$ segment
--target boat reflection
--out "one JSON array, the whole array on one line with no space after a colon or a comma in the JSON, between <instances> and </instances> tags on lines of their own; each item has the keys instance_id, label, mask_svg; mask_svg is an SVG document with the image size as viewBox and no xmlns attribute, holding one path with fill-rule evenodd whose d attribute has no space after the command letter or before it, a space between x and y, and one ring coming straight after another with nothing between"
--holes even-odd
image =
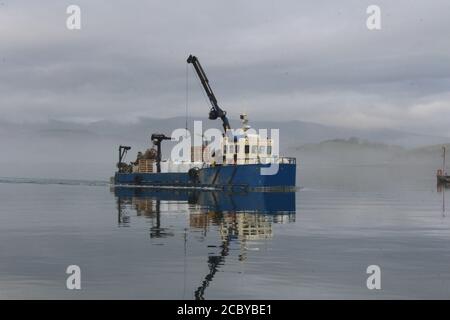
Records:
<instances>
[{"instance_id":1,"label":"boat reflection","mask_svg":"<svg viewBox=\"0 0 450 320\"><path fill-rule=\"evenodd\" d=\"M438 181L437 188L437 192L442 194L442 217L445 217L446 215L446 210L445 197L445 193L447 188L450 188L450 184L448 183L439 183Z\"/></svg>"},{"instance_id":2,"label":"boat reflection","mask_svg":"<svg viewBox=\"0 0 450 320\"><path fill-rule=\"evenodd\" d=\"M445 189L449 189L450 187L450 183L448 182L446 182L438 181L436 187L438 193L445 192Z\"/></svg>"},{"instance_id":3,"label":"boat reflection","mask_svg":"<svg viewBox=\"0 0 450 320\"><path fill-rule=\"evenodd\" d=\"M163 224L161 215L183 211L189 214L189 226L184 226L184 230L189 229L195 232L201 231L204 235L210 230L210 226L216 226L219 233L220 243L216 246L207 246L218 248L217 252L208 256L207 261L209 271L194 292L194 297L199 300L204 299L206 289L213 279L220 266L224 265L226 257L230 254L230 245L233 243L239 246L239 261L247 260L247 253L252 241L270 239L273 235L272 224L277 223L290 223L295 221L295 192L236 192L156 189L142 188L115 187L113 190L117 200L119 226L128 226L133 211L137 216L146 216L151 222L150 238L162 238L174 236L175 231Z\"/></svg>"}]
</instances>

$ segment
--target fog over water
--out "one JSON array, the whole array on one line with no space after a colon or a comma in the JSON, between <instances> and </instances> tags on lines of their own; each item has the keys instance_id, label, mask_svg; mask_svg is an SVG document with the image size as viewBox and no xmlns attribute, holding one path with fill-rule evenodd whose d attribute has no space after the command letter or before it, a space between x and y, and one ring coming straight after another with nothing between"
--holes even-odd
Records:
<instances>
[{"instance_id":1,"label":"fog over water","mask_svg":"<svg viewBox=\"0 0 450 320\"><path fill-rule=\"evenodd\" d=\"M186 117L162 119L142 119L135 123L98 122L87 124L59 121L54 121L32 124L16 124L8 122L0 122L0 142L3 148L0 157L0 177L26 177L84 179L107 179L113 174L118 156L118 145L128 145L132 147L125 161L134 161L137 153L151 147L150 134L160 132L170 135L173 130L185 127ZM301 163L321 164L372 165L391 163L426 163L434 168L441 163L441 145L450 141L444 137L418 134L396 130L385 130L353 129L326 126L307 122L254 121L250 120L250 124L256 129L279 129L279 143L281 156L296 156ZM206 116L197 120L202 120L203 130L220 127L220 121L205 120ZM165 141L162 146L164 157L169 157L172 148L177 143ZM188 128L193 134L193 122L195 118L188 118ZM238 129L241 125L239 121L231 120L232 127Z\"/></svg>"}]
</instances>

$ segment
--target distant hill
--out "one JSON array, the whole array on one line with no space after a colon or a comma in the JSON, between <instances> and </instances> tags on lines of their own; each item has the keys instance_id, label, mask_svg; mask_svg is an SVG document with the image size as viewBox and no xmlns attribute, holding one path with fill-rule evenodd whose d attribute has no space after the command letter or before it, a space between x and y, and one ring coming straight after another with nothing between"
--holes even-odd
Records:
<instances>
[{"instance_id":1,"label":"distant hill","mask_svg":"<svg viewBox=\"0 0 450 320\"><path fill-rule=\"evenodd\" d=\"M57 120L50 120L46 122L19 124L0 121L0 132L2 137L27 136L52 137L66 138L70 139L79 137L106 138L117 141L123 141L140 142L146 139L154 132L163 132L169 135L175 128L184 128L186 119L182 117L160 119L152 118L142 118L133 123L123 123L107 121L100 121L88 123L80 123ZM416 147L450 142L450 138L406 132L389 129L353 129L329 126L296 120L290 121L253 121L250 117L250 125L257 129L262 128L266 129L275 128L280 129L280 134L282 141L282 146L293 147L310 143L318 143L325 140L338 139L347 139L351 137L357 137L364 140L407 147ZM214 128L222 129L220 120L211 121L205 118L188 118L188 127L192 130L193 120L202 120L204 129ZM238 119L230 119L231 127L236 128L242 127Z\"/></svg>"},{"instance_id":2,"label":"distant hill","mask_svg":"<svg viewBox=\"0 0 450 320\"><path fill-rule=\"evenodd\" d=\"M298 158L301 162L320 164L328 163L351 164L377 164L390 163L402 156L405 151L405 147L384 144L376 142L372 142L354 137L347 139L336 139L328 140L313 144L306 144L295 149Z\"/></svg>"},{"instance_id":3,"label":"distant hill","mask_svg":"<svg viewBox=\"0 0 450 320\"><path fill-rule=\"evenodd\" d=\"M450 163L450 143L445 144L439 144L427 146L419 147L407 150L406 150L405 154L405 158L408 159L413 160L417 162L433 162L436 167L440 167L442 163L443 157L442 147L444 146L447 151L446 153L447 159L446 163Z\"/></svg>"},{"instance_id":4,"label":"distant hill","mask_svg":"<svg viewBox=\"0 0 450 320\"><path fill-rule=\"evenodd\" d=\"M312 152L319 152L333 150L349 151L372 150L394 152L402 152L406 149L399 146L389 145L377 142L373 142L355 137L351 137L347 139L338 139L326 140L316 144L306 144L295 149L299 151Z\"/></svg>"},{"instance_id":5,"label":"distant hill","mask_svg":"<svg viewBox=\"0 0 450 320\"><path fill-rule=\"evenodd\" d=\"M170 134L175 128L185 128L185 117L158 119L142 118L134 123L122 123L106 121L100 121L89 123L80 123L56 120L50 120L46 122L18 124L0 121L0 144L3 148L0 154L0 176L28 176L32 173L38 174L35 169L38 165L47 172L55 172L54 176L72 178L72 175L90 177L92 174L106 176L113 172L117 157L117 148L119 144L130 145L133 149L129 152L128 159L134 159L138 150L144 150L151 146L150 135L155 132ZM296 155L301 161L309 161L314 164L322 162L358 164L363 163L382 163L415 159L422 161L436 159L440 161L440 144L450 142L449 138L416 134L393 130L368 130L341 128L300 121L253 121L250 117L250 125L256 129L265 129L276 128L280 129L280 152L285 155ZM198 118L203 121L204 130L212 127L221 128L221 122ZM162 147L166 157L174 142L165 142ZM241 127L239 120L231 119L232 128ZM189 118L190 129L195 118ZM56 169L60 168L59 174Z\"/></svg>"},{"instance_id":6,"label":"distant hill","mask_svg":"<svg viewBox=\"0 0 450 320\"><path fill-rule=\"evenodd\" d=\"M407 163L410 164L419 163L432 165L437 168L442 162L442 146L445 146L450 152L450 144L440 144L411 148L406 148L402 146L374 142L354 137L346 139L336 139L326 140L319 143L307 144L298 147L294 149L298 159L304 163L309 164L331 164L364 165L397 164Z\"/></svg>"},{"instance_id":7,"label":"distant hill","mask_svg":"<svg viewBox=\"0 0 450 320\"><path fill-rule=\"evenodd\" d=\"M425 146L414 148L410 150L409 150L411 154L416 154L431 155L442 154L442 147L445 147L447 151L447 156L449 156L450 157L449 151L450 153L450 143L445 143L447 144L440 144Z\"/></svg>"}]
</instances>

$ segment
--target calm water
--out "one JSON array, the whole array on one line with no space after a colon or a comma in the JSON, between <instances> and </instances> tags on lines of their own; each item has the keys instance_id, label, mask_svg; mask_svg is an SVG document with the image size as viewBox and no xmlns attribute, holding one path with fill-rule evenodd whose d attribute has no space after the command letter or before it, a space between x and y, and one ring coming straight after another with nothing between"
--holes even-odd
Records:
<instances>
[{"instance_id":1,"label":"calm water","mask_svg":"<svg viewBox=\"0 0 450 320\"><path fill-rule=\"evenodd\" d=\"M251 195L205 192L190 193L158 192L128 189L111 190L106 183L92 181L17 179L0 179L0 298L44 298L70 299L89 298L182 299L223 299L368 298L450 298L450 219L443 205L450 192L437 191L433 167L348 167L343 166L334 168L318 168L300 167L299 183L303 188L294 194ZM66 290L66 267L73 264L80 265L82 290ZM366 267L373 264L381 267L381 291L368 290L366 286Z\"/></svg>"}]
</instances>

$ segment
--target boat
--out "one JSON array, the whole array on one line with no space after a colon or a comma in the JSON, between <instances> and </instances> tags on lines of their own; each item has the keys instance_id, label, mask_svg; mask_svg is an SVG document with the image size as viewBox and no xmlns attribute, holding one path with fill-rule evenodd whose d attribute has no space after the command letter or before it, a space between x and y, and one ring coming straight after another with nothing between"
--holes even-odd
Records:
<instances>
[{"instance_id":1,"label":"boat","mask_svg":"<svg viewBox=\"0 0 450 320\"><path fill-rule=\"evenodd\" d=\"M441 169L438 169L436 175L438 184L446 184L450 183L450 175L448 175L445 169L446 149L443 145L442 149L443 163L443 164Z\"/></svg>"},{"instance_id":2,"label":"boat","mask_svg":"<svg viewBox=\"0 0 450 320\"><path fill-rule=\"evenodd\" d=\"M190 147L190 159L162 159L161 143L166 140L174 140L173 136L167 136L162 133L154 133L150 136L154 146L143 153L139 152L135 162L124 163L125 156L131 148L123 145L119 146L119 161L117 165L118 169L111 179L111 183L116 186L165 188L212 189L217 190L240 189L260 191L290 191L295 190L296 182L296 157L281 157L274 151L278 150L278 141L271 137L258 133L250 127L246 113L240 113L242 127L236 130L231 130L226 111L220 108L204 71L197 57L190 55L187 60L187 64L192 64L207 95L211 104L209 115L210 120L221 119L224 131L221 135L220 144L214 148L212 141L204 141L202 132L201 144Z\"/></svg>"}]
</instances>

